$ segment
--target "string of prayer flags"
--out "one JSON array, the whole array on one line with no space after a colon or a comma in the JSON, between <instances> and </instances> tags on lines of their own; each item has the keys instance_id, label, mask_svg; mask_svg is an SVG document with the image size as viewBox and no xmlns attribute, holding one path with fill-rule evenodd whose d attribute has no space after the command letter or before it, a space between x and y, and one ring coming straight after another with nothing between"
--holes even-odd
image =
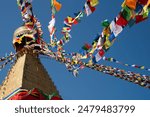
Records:
<instances>
[{"instance_id":1,"label":"string of prayer flags","mask_svg":"<svg viewBox=\"0 0 150 117\"><path fill-rule=\"evenodd\" d=\"M53 40L53 36L55 32L56 28L55 27L55 16L53 14L51 21L49 22L48 29L50 33L50 39Z\"/></svg>"},{"instance_id":2,"label":"string of prayer flags","mask_svg":"<svg viewBox=\"0 0 150 117\"><path fill-rule=\"evenodd\" d=\"M31 2L33 1L31 0L17 0L17 4L18 4L20 11L21 9L22 18L25 24L23 25L25 26L31 30L33 30L37 33L34 34L35 37L31 39L35 39L31 41L35 41L37 43L41 43L42 40L43 42L42 37L43 33L40 21L33 15L32 6ZM19 45L20 44L22 43L22 39L18 39L21 37L17 37L19 38L15 40L18 41Z\"/></svg>"},{"instance_id":3,"label":"string of prayer flags","mask_svg":"<svg viewBox=\"0 0 150 117\"><path fill-rule=\"evenodd\" d=\"M1 60L0 62L5 61L3 64L0 65L0 72L3 68L5 68L5 67L8 63L11 63L12 64L13 63L16 56L16 54L13 55L13 54L9 56L7 56L5 58L3 56L2 59L0 59ZM6 61L5 60L6 60Z\"/></svg>"},{"instance_id":4,"label":"string of prayer flags","mask_svg":"<svg viewBox=\"0 0 150 117\"><path fill-rule=\"evenodd\" d=\"M10 52L10 54L9 55L5 54L5 56L0 58L0 62L2 62L9 59L10 58L11 58L17 54L15 53Z\"/></svg>"},{"instance_id":5,"label":"string of prayer flags","mask_svg":"<svg viewBox=\"0 0 150 117\"><path fill-rule=\"evenodd\" d=\"M141 0L135 1L137 0L125 0L122 6L122 9L119 14L113 21L109 22L108 20L104 20L101 24L103 26L103 30L100 35L99 33L91 45L87 43L83 46L81 48L84 53L84 56L81 52L79 53L68 53L63 49L63 45L69 41L71 37L70 31L71 33L72 27L72 26L78 24L81 20L85 13L88 16L93 13L96 9L95 7L99 4L99 0L86 0L86 1L83 8L84 11L80 11L74 14L74 16L69 16L64 19L64 25L61 31L63 35L63 37L58 40L56 34L55 35L56 30L55 23L56 25L56 20L55 16L56 12L60 11L62 4L58 2L56 1L58 0L51 0L51 8L52 12L51 19L48 26L48 29L50 33L50 44L44 43L44 47L43 45L39 46L35 46L31 45L40 54L44 55L56 60L57 61L65 64L68 71L72 73L76 78L79 74L79 70L84 68L87 67L101 72L113 76L126 80L147 88L150 88L150 80L149 82L150 77L145 75L143 75L128 71L128 72L125 71L120 69L102 65L94 64L96 63L102 59L124 65L146 70L149 71L150 69L145 68L145 66L141 66L125 64L113 58L104 58L104 54L108 51L113 44L116 39L116 38L123 30L127 25L130 27L147 19L149 14L150 9L149 6L149 2L150 0L144 0L148 2L144 2ZM41 35L42 33L41 24L33 14L32 9L31 1L24 0L24 1L20 0L16 0L18 1L18 5L21 10L22 16L25 23L25 26L29 27L30 29L34 29L38 30L38 34ZM54 52L50 49L47 47L55 47L56 51L57 52ZM20 43L22 42L21 37L17 40L19 44ZM35 39L39 37L37 34L35 37L36 38L32 37L31 38ZM1 61L5 59L3 58L2 57ZM25 36L29 36L31 35L27 35Z\"/></svg>"},{"instance_id":6,"label":"string of prayer flags","mask_svg":"<svg viewBox=\"0 0 150 117\"><path fill-rule=\"evenodd\" d=\"M107 74L124 80L128 81L146 88L150 88L150 77L145 75L140 74L129 71L126 71L118 68L114 68L110 66L101 65L92 63L86 63L79 60L76 62L72 62L72 59L68 58L56 58L58 57L54 54L53 60L54 59L62 63L65 63L66 67L67 67L68 71L72 72L75 77L79 76L78 75L78 70L81 69L86 68L84 67L90 68L94 70L96 70L105 74ZM40 53L42 53L47 56L51 56L49 54L45 54L49 52L44 53L46 52L41 51ZM78 64L80 64L78 65L81 67L77 68L73 65Z\"/></svg>"},{"instance_id":7,"label":"string of prayer flags","mask_svg":"<svg viewBox=\"0 0 150 117\"><path fill-rule=\"evenodd\" d=\"M148 88L150 89L150 77L145 75L143 75L129 71L126 71L118 68L114 68L110 66L106 66L97 64L86 64L85 63L86 67L102 72L102 73L110 75L121 79L125 80L129 82L131 82L135 84L139 85L143 87Z\"/></svg>"},{"instance_id":8,"label":"string of prayer flags","mask_svg":"<svg viewBox=\"0 0 150 117\"><path fill-rule=\"evenodd\" d=\"M73 25L75 25L79 23L81 19L84 15L84 12L82 10L77 13L74 13L75 17L67 16L69 17L65 18L64 22L64 26L61 31L61 32L63 35L63 37L59 40L61 40L65 43L61 45L63 45L68 42L69 42L69 41L71 37L70 33ZM56 38L55 31L56 31L55 22L52 21L54 21L53 17L55 17L56 10L56 8L58 12L60 10L62 5L58 2L55 0L51 0L52 17L52 19L49 24L48 28L50 33L50 46L52 47L59 46L57 45L61 42L58 40L59 41L54 41L54 35ZM99 0L87 0L85 3L85 5L83 9L87 15L87 16L89 15L96 10L95 6L97 6L99 2Z\"/></svg>"},{"instance_id":9,"label":"string of prayer flags","mask_svg":"<svg viewBox=\"0 0 150 117\"><path fill-rule=\"evenodd\" d=\"M34 18L35 26L37 31L37 36L39 36L34 38L42 38L43 33L42 28L42 26L39 20L35 17ZM35 37L36 35L36 34L34 35Z\"/></svg>"},{"instance_id":10,"label":"string of prayer flags","mask_svg":"<svg viewBox=\"0 0 150 117\"><path fill-rule=\"evenodd\" d=\"M127 64L119 61L114 58L110 57L112 58L108 58L104 56L102 59L103 60L116 63L119 64L130 67L137 68L143 70L150 71L150 68L146 68L145 66L142 66L134 64Z\"/></svg>"},{"instance_id":11,"label":"string of prayer flags","mask_svg":"<svg viewBox=\"0 0 150 117\"><path fill-rule=\"evenodd\" d=\"M32 7L31 2L33 1L28 0L30 1L23 0L25 1L19 0L17 0L17 3L21 11L22 17L23 17L23 21L26 23L29 22L33 22L33 18L32 20L33 16Z\"/></svg>"},{"instance_id":12,"label":"string of prayer flags","mask_svg":"<svg viewBox=\"0 0 150 117\"><path fill-rule=\"evenodd\" d=\"M65 18L64 23L64 28L63 26L61 33L62 31L63 37L61 39L56 42L53 43L56 43L55 46L59 46L58 45L60 46L60 41L64 43L62 44L61 45L61 46L68 42L71 37L70 33L71 31L72 25L74 25L78 24L79 19L82 17L83 17L83 13L81 12L79 12L77 13L75 18L68 16L69 17Z\"/></svg>"},{"instance_id":13,"label":"string of prayer flags","mask_svg":"<svg viewBox=\"0 0 150 117\"><path fill-rule=\"evenodd\" d=\"M141 22L147 19L149 14L149 12L146 12L146 15L144 14L143 9L144 6L142 6L142 10L138 10L140 5L140 4L144 5L148 4L150 6L148 3L148 1L144 3L140 1L137 2L136 0L125 0L122 6L122 9L118 16L109 24L108 20L104 20L101 24L104 28L97 42L97 47L96 45L97 50L99 50L103 49L105 52L109 50L109 49L113 44L116 39L117 36L122 32L124 27L128 25L129 25L129 27L133 26L133 25ZM99 51L95 56L94 58L98 58L96 60L97 63L100 60L102 56L99 56ZM92 43L95 43L95 39L94 42ZM148 9L147 7L146 9ZM140 8L141 9L141 6Z\"/></svg>"},{"instance_id":14,"label":"string of prayer flags","mask_svg":"<svg viewBox=\"0 0 150 117\"><path fill-rule=\"evenodd\" d=\"M53 47L57 46L58 43L60 43L60 41L57 42L57 36L55 35L56 29L55 25L56 21L56 20L55 16L56 12L60 11L61 7L62 9L62 4L59 2L55 0L51 0L51 4L50 2L51 6L52 13L51 18L51 19L49 23L48 28L50 35L50 46Z\"/></svg>"}]
</instances>

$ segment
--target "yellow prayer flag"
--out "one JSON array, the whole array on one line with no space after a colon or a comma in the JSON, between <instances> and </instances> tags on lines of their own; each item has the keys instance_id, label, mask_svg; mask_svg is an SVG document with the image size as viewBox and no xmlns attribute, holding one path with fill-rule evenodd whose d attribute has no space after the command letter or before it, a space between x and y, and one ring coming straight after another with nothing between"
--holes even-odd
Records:
<instances>
[{"instance_id":1,"label":"yellow prayer flag","mask_svg":"<svg viewBox=\"0 0 150 117\"><path fill-rule=\"evenodd\" d=\"M94 42L92 46L92 48L95 48L96 50L97 42Z\"/></svg>"},{"instance_id":2,"label":"yellow prayer flag","mask_svg":"<svg viewBox=\"0 0 150 117\"><path fill-rule=\"evenodd\" d=\"M73 19L72 17L68 16L67 19L68 19L68 23L72 23Z\"/></svg>"},{"instance_id":3,"label":"yellow prayer flag","mask_svg":"<svg viewBox=\"0 0 150 117\"><path fill-rule=\"evenodd\" d=\"M91 58L88 62L88 65L92 65L93 64L93 60Z\"/></svg>"},{"instance_id":4,"label":"yellow prayer flag","mask_svg":"<svg viewBox=\"0 0 150 117\"><path fill-rule=\"evenodd\" d=\"M126 4L125 1L124 1L121 6L123 8L124 8Z\"/></svg>"},{"instance_id":5,"label":"yellow prayer flag","mask_svg":"<svg viewBox=\"0 0 150 117\"><path fill-rule=\"evenodd\" d=\"M110 36L108 35L112 32L110 32L110 28L104 28L103 30L103 34L106 35L107 35Z\"/></svg>"},{"instance_id":6,"label":"yellow prayer flag","mask_svg":"<svg viewBox=\"0 0 150 117\"><path fill-rule=\"evenodd\" d=\"M93 8L94 7L99 4L99 0L90 0L90 4Z\"/></svg>"},{"instance_id":7,"label":"yellow prayer flag","mask_svg":"<svg viewBox=\"0 0 150 117\"><path fill-rule=\"evenodd\" d=\"M109 49L112 45L113 44L109 41L110 40L106 38L106 40L103 46L105 49Z\"/></svg>"},{"instance_id":8,"label":"yellow prayer flag","mask_svg":"<svg viewBox=\"0 0 150 117\"><path fill-rule=\"evenodd\" d=\"M145 66L141 66L141 69L145 69Z\"/></svg>"}]
</instances>

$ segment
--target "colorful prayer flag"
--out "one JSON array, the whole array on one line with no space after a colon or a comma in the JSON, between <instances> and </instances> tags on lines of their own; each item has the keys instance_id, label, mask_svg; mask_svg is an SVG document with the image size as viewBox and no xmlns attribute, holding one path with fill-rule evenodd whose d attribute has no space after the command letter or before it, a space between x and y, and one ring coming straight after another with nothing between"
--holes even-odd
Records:
<instances>
[{"instance_id":1,"label":"colorful prayer flag","mask_svg":"<svg viewBox=\"0 0 150 117\"><path fill-rule=\"evenodd\" d=\"M103 21L102 21L101 25L104 27L108 27L110 24L108 20L107 19Z\"/></svg>"},{"instance_id":2,"label":"colorful prayer flag","mask_svg":"<svg viewBox=\"0 0 150 117\"><path fill-rule=\"evenodd\" d=\"M145 18L144 19L143 15L137 15L136 18L136 24L141 22L147 19L147 17Z\"/></svg>"},{"instance_id":3,"label":"colorful prayer flag","mask_svg":"<svg viewBox=\"0 0 150 117\"><path fill-rule=\"evenodd\" d=\"M93 61L95 63L96 63L102 58L105 53L103 49L100 49L98 53L94 56Z\"/></svg>"},{"instance_id":4,"label":"colorful prayer flag","mask_svg":"<svg viewBox=\"0 0 150 117\"><path fill-rule=\"evenodd\" d=\"M114 22L116 21L112 21L110 25L110 29L112 33L113 32L116 38L119 34L123 31L123 30L122 26L119 26L119 25Z\"/></svg>"},{"instance_id":5,"label":"colorful prayer flag","mask_svg":"<svg viewBox=\"0 0 150 117\"><path fill-rule=\"evenodd\" d=\"M91 6L90 4L91 3L87 1L85 4L84 9L85 7L85 12L87 15L88 16L93 13L96 9L96 8Z\"/></svg>"},{"instance_id":6,"label":"colorful prayer flag","mask_svg":"<svg viewBox=\"0 0 150 117\"><path fill-rule=\"evenodd\" d=\"M126 6L122 9L121 16L128 21L131 19L132 15L132 10L128 7Z\"/></svg>"},{"instance_id":7,"label":"colorful prayer flag","mask_svg":"<svg viewBox=\"0 0 150 117\"><path fill-rule=\"evenodd\" d=\"M144 5L145 5L149 2L150 2L149 0L138 0L138 3Z\"/></svg>"},{"instance_id":8,"label":"colorful prayer flag","mask_svg":"<svg viewBox=\"0 0 150 117\"><path fill-rule=\"evenodd\" d=\"M129 22L120 15L116 18L116 24L120 26L124 26L123 27L127 25L128 23Z\"/></svg>"}]
</instances>

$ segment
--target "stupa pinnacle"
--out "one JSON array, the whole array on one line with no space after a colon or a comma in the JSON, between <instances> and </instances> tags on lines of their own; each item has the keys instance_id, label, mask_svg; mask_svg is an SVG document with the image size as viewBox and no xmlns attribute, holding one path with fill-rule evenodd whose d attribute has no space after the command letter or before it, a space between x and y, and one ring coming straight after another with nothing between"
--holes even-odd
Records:
<instances>
[{"instance_id":1,"label":"stupa pinnacle","mask_svg":"<svg viewBox=\"0 0 150 117\"><path fill-rule=\"evenodd\" d=\"M59 96L58 89L57 91L56 87L44 67L40 61L40 60L37 53L34 52L34 49L29 49L25 48L25 46L29 46L37 43L34 39L36 32L35 30L31 30L25 27L26 26L21 26L23 27L19 27L14 33L13 40L13 45L17 53L17 59L15 63L10 70L7 75L0 88L0 99L17 99L14 95L18 95L18 98L19 99L22 99L22 97L19 97L21 95L18 93L22 92L22 91L27 93L26 96L28 93L28 97L23 97L24 100L25 99L41 99L39 98L41 97L33 98L31 97L36 94L36 96L42 93L48 95L52 97L54 94L58 94L56 95ZM11 98L14 96L15 98ZM31 95L29 93L30 91ZM44 98L40 98L42 99L44 99Z\"/></svg>"}]
</instances>

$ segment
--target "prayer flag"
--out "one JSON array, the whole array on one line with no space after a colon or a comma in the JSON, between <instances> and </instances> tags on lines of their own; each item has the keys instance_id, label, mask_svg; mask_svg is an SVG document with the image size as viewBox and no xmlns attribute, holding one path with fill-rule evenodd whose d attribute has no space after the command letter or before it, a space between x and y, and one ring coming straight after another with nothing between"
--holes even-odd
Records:
<instances>
[{"instance_id":1,"label":"prayer flag","mask_svg":"<svg viewBox=\"0 0 150 117\"><path fill-rule=\"evenodd\" d=\"M137 2L137 0L125 0L125 4L130 8L134 10L135 10Z\"/></svg>"},{"instance_id":2,"label":"prayer flag","mask_svg":"<svg viewBox=\"0 0 150 117\"><path fill-rule=\"evenodd\" d=\"M116 21L112 21L110 25L110 29L112 33L113 32L116 38L120 33L121 33L123 29L121 25L120 27L119 25L114 22Z\"/></svg>"},{"instance_id":3,"label":"prayer flag","mask_svg":"<svg viewBox=\"0 0 150 117\"><path fill-rule=\"evenodd\" d=\"M105 53L103 49L100 49L98 53L94 56L93 61L95 63L96 63L102 58Z\"/></svg>"},{"instance_id":4,"label":"prayer flag","mask_svg":"<svg viewBox=\"0 0 150 117\"><path fill-rule=\"evenodd\" d=\"M54 2L52 2L57 12L58 11L61 9L62 5L63 4L61 4L55 0L52 1Z\"/></svg>"},{"instance_id":5,"label":"prayer flag","mask_svg":"<svg viewBox=\"0 0 150 117\"><path fill-rule=\"evenodd\" d=\"M99 0L90 0L90 5L93 7L97 6L99 4Z\"/></svg>"},{"instance_id":6,"label":"prayer flag","mask_svg":"<svg viewBox=\"0 0 150 117\"><path fill-rule=\"evenodd\" d=\"M84 7L85 9L85 11L87 15L88 16L93 13L96 9L96 8L91 6L90 3L91 2L86 2Z\"/></svg>"},{"instance_id":7,"label":"prayer flag","mask_svg":"<svg viewBox=\"0 0 150 117\"><path fill-rule=\"evenodd\" d=\"M129 22L120 15L116 18L116 24L120 26L124 26L123 27L127 25L128 23Z\"/></svg>"}]
</instances>

